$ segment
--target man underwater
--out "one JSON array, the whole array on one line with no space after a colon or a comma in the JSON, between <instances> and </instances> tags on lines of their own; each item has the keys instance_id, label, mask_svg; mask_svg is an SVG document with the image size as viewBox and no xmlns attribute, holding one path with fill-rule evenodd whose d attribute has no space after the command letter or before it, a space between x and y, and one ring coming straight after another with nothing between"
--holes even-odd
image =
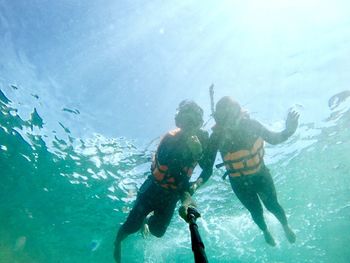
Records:
<instances>
[{"instance_id":1,"label":"man underwater","mask_svg":"<svg viewBox=\"0 0 350 263\"><path fill-rule=\"evenodd\" d=\"M215 162L217 151L219 151L224 162L215 167L219 167L226 166L226 171L225 176L229 176L230 183L234 192L243 205L248 209L254 221L262 231L266 242L272 246L276 245L275 241L268 229L264 219L261 201L265 206L279 221L282 225L286 236L290 243L296 242L296 235L289 226L285 213L282 207L278 202L274 183L270 173L263 160L264 154L264 141L274 145L285 141L297 130L299 114L293 111L289 112L286 121L286 128L281 132L274 132L270 131L257 121L249 118L248 114L243 112L239 104L231 98L227 96L217 101L214 117L216 124L213 128L213 132L210 137L208 148L208 161L206 170L209 171ZM207 181L211 174L207 173L201 175L192 187L193 192L202 184Z\"/></svg>"},{"instance_id":2,"label":"man underwater","mask_svg":"<svg viewBox=\"0 0 350 263\"><path fill-rule=\"evenodd\" d=\"M136 201L125 222L119 229L115 242L114 258L117 263L121 263L121 245L123 240L129 235L138 231L143 227L156 237L162 237L165 233L173 215L177 202L182 200L182 206L179 211L181 216L186 220L187 206L195 206L188 192L190 185L189 181L193 171L198 162L202 167L202 158L204 149L207 147L209 136L207 132L201 129L203 122L203 111L195 102L185 100L180 103L175 117L176 129L165 134L160 143L155 154L151 168L151 173L139 190ZM207 178L207 171L203 170L201 175Z\"/></svg>"}]
</instances>

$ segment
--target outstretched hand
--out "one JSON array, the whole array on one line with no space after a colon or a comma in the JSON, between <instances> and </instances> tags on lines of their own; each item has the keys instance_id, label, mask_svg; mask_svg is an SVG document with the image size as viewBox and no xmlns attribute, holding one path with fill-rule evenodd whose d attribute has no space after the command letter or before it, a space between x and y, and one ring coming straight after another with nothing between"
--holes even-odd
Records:
<instances>
[{"instance_id":1,"label":"outstretched hand","mask_svg":"<svg viewBox=\"0 0 350 263\"><path fill-rule=\"evenodd\" d=\"M293 134L296 130L298 125L298 121L300 114L297 112L293 110L292 110L288 113L286 121L286 131L287 129L288 133Z\"/></svg>"}]
</instances>

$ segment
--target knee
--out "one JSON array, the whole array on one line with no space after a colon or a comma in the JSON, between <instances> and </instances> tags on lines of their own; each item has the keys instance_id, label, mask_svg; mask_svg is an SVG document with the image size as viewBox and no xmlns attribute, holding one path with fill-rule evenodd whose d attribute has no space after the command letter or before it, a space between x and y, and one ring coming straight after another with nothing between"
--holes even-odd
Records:
<instances>
[{"instance_id":1,"label":"knee","mask_svg":"<svg viewBox=\"0 0 350 263\"><path fill-rule=\"evenodd\" d=\"M263 216L263 210L257 209L259 210L254 210L250 211L251 215L254 220L262 220Z\"/></svg>"},{"instance_id":2,"label":"knee","mask_svg":"<svg viewBox=\"0 0 350 263\"><path fill-rule=\"evenodd\" d=\"M262 231L265 231L267 228L264 217L263 212L263 210L258 210L260 211L250 212L253 220L258 226Z\"/></svg>"},{"instance_id":3,"label":"knee","mask_svg":"<svg viewBox=\"0 0 350 263\"><path fill-rule=\"evenodd\" d=\"M136 232L141 228L142 224L143 221L139 220L127 220L120 228L118 234L119 236L119 232L121 236L124 235L128 235L132 234Z\"/></svg>"},{"instance_id":4,"label":"knee","mask_svg":"<svg viewBox=\"0 0 350 263\"><path fill-rule=\"evenodd\" d=\"M263 210L262 206L258 205L260 206L255 206L247 207L248 210L254 219L255 218L262 217L263 215Z\"/></svg>"},{"instance_id":5,"label":"knee","mask_svg":"<svg viewBox=\"0 0 350 263\"><path fill-rule=\"evenodd\" d=\"M159 238L161 237L165 234L167 227L163 225L158 223L158 225L156 222L152 221L153 222L149 222L149 229L153 236L154 234L154 236Z\"/></svg>"}]
</instances>

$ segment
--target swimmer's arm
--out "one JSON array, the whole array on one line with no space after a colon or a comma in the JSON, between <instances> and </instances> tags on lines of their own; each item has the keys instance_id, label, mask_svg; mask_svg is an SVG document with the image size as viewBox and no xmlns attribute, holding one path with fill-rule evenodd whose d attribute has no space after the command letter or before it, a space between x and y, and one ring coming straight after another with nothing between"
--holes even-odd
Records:
<instances>
[{"instance_id":1,"label":"swimmer's arm","mask_svg":"<svg viewBox=\"0 0 350 263\"><path fill-rule=\"evenodd\" d=\"M298 123L299 114L295 111L291 111L290 113L289 111L286 121L285 128L283 131L279 132L274 132L269 130L261 124L257 122L256 121L257 128L255 129L259 130L260 136L267 142L273 145L275 145L281 143L285 141L291 136L295 133L296 129L297 129Z\"/></svg>"},{"instance_id":2,"label":"swimmer's arm","mask_svg":"<svg viewBox=\"0 0 350 263\"><path fill-rule=\"evenodd\" d=\"M185 191L181 193L180 196L181 205L178 211L179 214L181 218L182 218L187 222L188 222L187 213L188 208L191 207L197 207L196 203L194 201L191 196L191 194L187 191Z\"/></svg>"},{"instance_id":3,"label":"swimmer's arm","mask_svg":"<svg viewBox=\"0 0 350 263\"><path fill-rule=\"evenodd\" d=\"M202 171L200 175L194 184L192 185L190 193L192 194L210 178L213 172L213 168L217 153L218 149L218 136L214 133L210 136L209 140L208 145L205 151L202 159L199 163L199 164L202 169Z\"/></svg>"}]
</instances>

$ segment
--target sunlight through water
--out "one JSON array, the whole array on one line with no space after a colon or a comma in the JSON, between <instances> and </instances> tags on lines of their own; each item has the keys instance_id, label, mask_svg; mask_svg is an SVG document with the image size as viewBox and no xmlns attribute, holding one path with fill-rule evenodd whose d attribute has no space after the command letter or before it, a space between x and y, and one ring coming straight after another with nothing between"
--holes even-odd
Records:
<instances>
[{"instance_id":1,"label":"sunlight through water","mask_svg":"<svg viewBox=\"0 0 350 263\"><path fill-rule=\"evenodd\" d=\"M341 0L301 1L278 0L167 1L70 1L20 1L0 0L0 263L113 263L113 244L118 227L124 222L134 203L138 190L149 174L153 154L162 135L175 127L174 116L179 101L192 98L204 108L205 128L210 133L213 125L208 88L213 83L215 101L226 95L234 97L252 117L273 130L282 131L287 113L292 107L301 114L298 130L292 137L280 145L266 145L266 163L274 179L279 199L297 236L296 244L289 244L278 221L266 210L266 220L277 243L276 248L269 247L248 213L231 190L230 181L222 179L223 170L215 169L212 177L194 196L202 216L198 224L209 262L266 262L345 263L349 261L350 223L350 139L350 2ZM161 238L151 237L143 238L139 232L130 236L123 242L124 262L194 262L188 225L175 213L166 234ZM201 171L195 170L193 181Z\"/></svg>"}]
</instances>

